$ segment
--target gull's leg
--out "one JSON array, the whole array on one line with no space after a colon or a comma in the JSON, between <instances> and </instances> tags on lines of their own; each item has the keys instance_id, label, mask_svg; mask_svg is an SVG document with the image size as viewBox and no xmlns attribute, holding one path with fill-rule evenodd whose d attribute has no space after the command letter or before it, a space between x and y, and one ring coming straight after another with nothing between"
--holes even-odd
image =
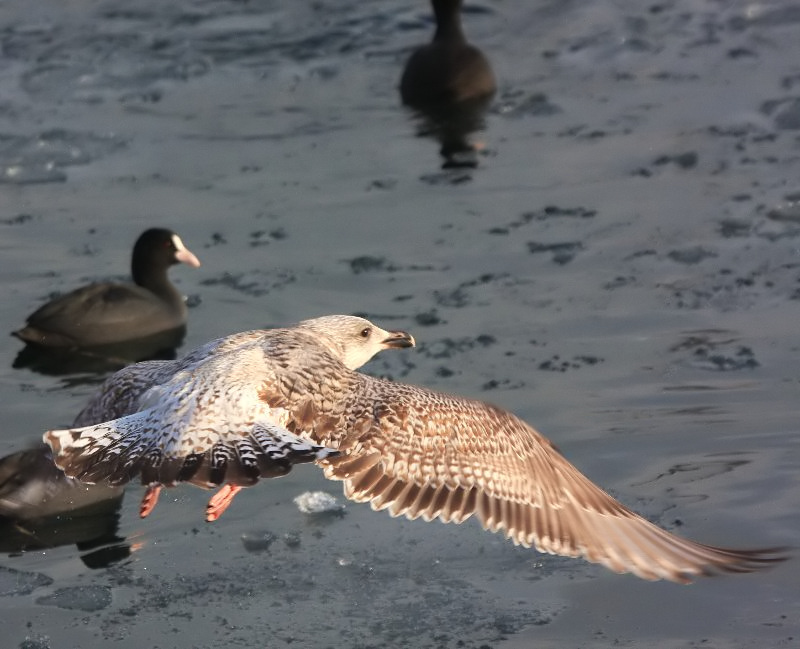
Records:
<instances>
[{"instance_id":1,"label":"gull's leg","mask_svg":"<svg viewBox=\"0 0 800 649\"><path fill-rule=\"evenodd\" d=\"M157 504L162 487L160 484L149 485L142 499L140 507L140 517L144 518L148 516Z\"/></svg>"},{"instance_id":2,"label":"gull's leg","mask_svg":"<svg viewBox=\"0 0 800 649\"><path fill-rule=\"evenodd\" d=\"M213 495L208 504L206 510L206 522L212 522L218 519L231 503L235 495L244 487L228 484L224 484L217 493Z\"/></svg>"}]
</instances>

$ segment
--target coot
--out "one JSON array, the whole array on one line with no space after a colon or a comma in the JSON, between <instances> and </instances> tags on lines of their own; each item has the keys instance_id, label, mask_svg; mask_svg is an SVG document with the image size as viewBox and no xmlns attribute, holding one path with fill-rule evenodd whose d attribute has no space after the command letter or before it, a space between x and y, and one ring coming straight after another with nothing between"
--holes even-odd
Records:
<instances>
[{"instance_id":1,"label":"coot","mask_svg":"<svg viewBox=\"0 0 800 649\"><path fill-rule=\"evenodd\" d=\"M437 28L432 42L415 50L407 62L401 78L400 91L403 103L414 108L423 109L432 105L450 104L482 98L491 98L496 88L495 78L488 59L478 48L468 43L462 29L460 15L462 0L432 0Z\"/></svg>"},{"instance_id":2,"label":"coot","mask_svg":"<svg viewBox=\"0 0 800 649\"><path fill-rule=\"evenodd\" d=\"M91 284L54 299L41 307L28 317L26 326L12 334L26 342L47 347L80 348L106 345L145 337L185 326L187 309L184 299L168 279L167 272L169 266L181 262L193 267L201 266L199 260L184 244L175 232L161 228L151 228L141 234L134 246L131 265L134 284L105 282Z\"/></svg>"}]
</instances>

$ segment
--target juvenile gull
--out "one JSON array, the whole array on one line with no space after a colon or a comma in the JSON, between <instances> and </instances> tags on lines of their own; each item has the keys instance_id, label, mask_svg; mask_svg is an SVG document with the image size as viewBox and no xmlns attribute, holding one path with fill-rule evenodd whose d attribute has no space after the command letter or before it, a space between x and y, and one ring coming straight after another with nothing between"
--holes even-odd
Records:
<instances>
[{"instance_id":1,"label":"juvenile gull","mask_svg":"<svg viewBox=\"0 0 800 649\"><path fill-rule=\"evenodd\" d=\"M44 436L65 474L84 481L122 484L139 474L147 489L140 514L150 513L161 487L187 481L205 487L223 486L209 501L206 520L216 520L241 488L289 471L295 462L316 461L329 479L344 481L345 496L396 516L459 523L475 514L485 529L502 532L515 543L553 554L585 558L619 572L631 572L648 580L667 579L685 584L697 576L723 572L751 572L783 559L779 549L735 550L707 546L675 536L640 517L589 481L555 449L551 442L514 415L481 402L366 375L355 371L381 349L413 347L414 339L403 331L388 332L359 317L327 316L301 322L293 327L240 333L213 341L177 361L150 361L128 367L109 378L79 416L74 429L48 431ZM96 419L98 411L114 418L106 423L80 427Z\"/></svg>"}]
</instances>

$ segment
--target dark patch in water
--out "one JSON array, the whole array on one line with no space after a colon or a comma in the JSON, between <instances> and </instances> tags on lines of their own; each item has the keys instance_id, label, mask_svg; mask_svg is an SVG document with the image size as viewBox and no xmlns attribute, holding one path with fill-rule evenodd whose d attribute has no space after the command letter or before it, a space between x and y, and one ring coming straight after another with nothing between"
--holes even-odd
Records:
<instances>
[{"instance_id":1,"label":"dark patch in water","mask_svg":"<svg viewBox=\"0 0 800 649\"><path fill-rule=\"evenodd\" d=\"M669 164L673 164L678 168L686 170L694 168L698 162L698 154L695 152L684 152L686 153L671 155L664 155L660 156L653 161L653 165L658 166L663 166Z\"/></svg>"},{"instance_id":2,"label":"dark patch in water","mask_svg":"<svg viewBox=\"0 0 800 649\"><path fill-rule=\"evenodd\" d=\"M247 552L254 553L259 553L268 551L270 547L277 539L276 535L267 531L261 532L248 532L243 534L241 538L244 547Z\"/></svg>"},{"instance_id":3,"label":"dark patch in water","mask_svg":"<svg viewBox=\"0 0 800 649\"><path fill-rule=\"evenodd\" d=\"M557 372L564 372L574 369L579 369L585 366L592 366L604 362L604 359L596 356L588 355L583 355L575 356L571 359L562 359L559 355L555 355L547 360L540 362L538 366L538 370Z\"/></svg>"},{"instance_id":4,"label":"dark patch in water","mask_svg":"<svg viewBox=\"0 0 800 649\"><path fill-rule=\"evenodd\" d=\"M382 257L370 255L363 255L347 260L341 260L349 265L353 274L358 274L370 272L383 272L392 273L400 271L429 272L427 271L442 270L430 265L415 265L401 266Z\"/></svg>"},{"instance_id":5,"label":"dark patch in water","mask_svg":"<svg viewBox=\"0 0 800 649\"><path fill-rule=\"evenodd\" d=\"M750 235L752 231L752 224L749 222L732 219L731 218L720 221L717 232L724 238L731 238L744 237Z\"/></svg>"},{"instance_id":6,"label":"dark patch in water","mask_svg":"<svg viewBox=\"0 0 800 649\"><path fill-rule=\"evenodd\" d=\"M516 118L519 117L548 117L563 113L563 109L558 104L551 101L546 94L540 92L529 94L522 90L516 90L512 92L504 93L499 102L500 106L498 110L501 114Z\"/></svg>"},{"instance_id":7,"label":"dark patch in water","mask_svg":"<svg viewBox=\"0 0 800 649\"><path fill-rule=\"evenodd\" d=\"M668 258L678 263L689 265L697 264L708 258L712 258L717 257L717 254L700 246L693 246L693 247L677 250L670 251L667 255Z\"/></svg>"},{"instance_id":8,"label":"dark patch in water","mask_svg":"<svg viewBox=\"0 0 800 649\"><path fill-rule=\"evenodd\" d=\"M25 223L33 219L33 216L29 214L18 214L18 215L6 218L0 219L0 223L4 225L20 225Z\"/></svg>"},{"instance_id":9,"label":"dark patch in water","mask_svg":"<svg viewBox=\"0 0 800 649\"><path fill-rule=\"evenodd\" d=\"M714 371L738 371L757 368L759 364L751 347L738 344L737 337L728 337L729 332L721 331L695 332L688 334L684 340L670 348L670 352L688 352L689 355L684 362L699 369Z\"/></svg>"},{"instance_id":10,"label":"dark patch in water","mask_svg":"<svg viewBox=\"0 0 800 649\"><path fill-rule=\"evenodd\" d=\"M509 379L491 379L482 384L481 389L484 391L489 391L501 388L504 389L519 389L525 386L525 381L513 381Z\"/></svg>"},{"instance_id":11,"label":"dark patch in water","mask_svg":"<svg viewBox=\"0 0 800 649\"><path fill-rule=\"evenodd\" d=\"M519 218L506 224L505 226L496 226L486 231L491 234L507 234L511 231L520 228L533 222L542 222L554 219L574 218L577 219L589 219L594 218L597 214L596 210L584 208L585 207L566 208L550 205L542 209L523 213Z\"/></svg>"},{"instance_id":12,"label":"dark patch in water","mask_svg":"<svg viewBox=\"0 0 800 649\"><path fill-rule=\"evenodd\" d=\"M397 184L397 180L393 178L385 178L381 179L376 179L370 182L367 187L367 191L376 190L381 190L385 191L394 189Z\"/></svg>"},{"instance_id":13,"label":"dark patch in water","mask_svg":"<svg viewBox=\"0 0 800 649\"><path fill-rule=\"evenodd\" d=\"M603 290L613 290L626 287L636 283L636 278L633 276L617 276L610 281L603 284Z\"/></svg>"},{"instance_id":14,"label":"dark patch in water","mask_svg":"<svg viewBox=\"0 0 800 649\"><path fill-rule=\"evenodd\" d=\"M253 270L248 273L224 273L218 277L205 279L200 284L206 286L215 286L219 285L227 287L251 297L260 297L269 293L274 290L282 289L287 285L296 281L296 277L291 271L281 270L270 273L259 270Z\"/></svg>"},{"instance_id":15,"label":"dark patch in water","mask_svg":"<svg viewBox=\"0 0 800 649\"><path fill-rule=\"evenodd\" d=\"M425 183L432 186L447 185L455 186L464 184L472 181L472 174L460 168L458 169L449 169L439 173L425 174L420 176L420 180Z\"/></svg>"},{"instance_id":16,"label":"dark patch in water","mask_svg":"<svg viewBox=\"0 0 800 649\"><path fill-rule=\"evenodd\" d=\"M288 236L283 228L279 228L274 230L260 230L250 233L250 247L259 247L268 245L272 242L278 240L283 240Z\"/></svg>"},{"instance_id":17,"label":"dark patch in water","mask_svg":"<svg viewBox=\"0 0 800 649\"><path fill-rule=\"evenodd\" d=\"M451 358L454 356L476 348L485 348L497 343L496 339L492 336L485 333L474 338L462 338L458 339L446 338L424 343L418 346L418 352L429 358L439 359L446 358Z\"/></svg>"},{"instance_id":18,"label":"dark patch in water","mask_svg":"<svg viewBox=\"0 0 800 649\"><path fill-rule=\"evenodd\" d=\"M537 242L528 242L528 249L531 254L549 253L553 254L551 260L558 265L565 265L573 260L578 251L583 250L585 246L580 242L564 242L548 244Z\"/></svg>"},{"instance_id":19,"label":"dark patch in water","mask_svg":"<svg viewBox=\"0 0 800 649\"><path fill-rule=\"evenodd\" d=\"M416 324L423 326L434 326L446 322L440 318L436 310L432 308L432 310L416 314L414 318Z\"/></svg>"},{"instance_id":20,"label":"dark patch in water","mask_svg":"<svg viewBox=\"0 0 800 649\"><path fill-rule=\"evenodd\" d=\"M354 274L358 274L366 272L381 271L386 271L391 272L396 271L398 267L390 263L383 257L379 257L363 255L346 261Z\"/></svg>"}]
</instances>

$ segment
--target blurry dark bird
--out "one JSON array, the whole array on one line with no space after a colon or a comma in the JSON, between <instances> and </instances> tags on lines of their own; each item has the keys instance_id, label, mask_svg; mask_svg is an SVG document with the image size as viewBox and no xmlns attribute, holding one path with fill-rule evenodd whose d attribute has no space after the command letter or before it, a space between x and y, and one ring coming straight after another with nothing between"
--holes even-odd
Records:
<instances>
[{"instance_id":1,"label":"blurry dark bird","mask_svg":"<svg viewBox=\"0 0 800 649\"><path fill-rule=\"evenodd\" d=\"M178 235L170 230L152 227L141 234L134 246L131 265L133 284L105 282L91 284L54 299L41 307L28 317L26 326L12 333L25 342L46 347L69 348L82 348L102 346L147 337L162 332L180 329L186 325L187 307L182 296L168 279L167 271L170 266L179 262L195 267L201 266L199 260L183 243Z\"/></svg>"},{"instance_id":2,"label":"blurry dark bird","mask_svg":"<svg viewBox=\"0 0 800 649\"><path fill-rule=\"evenodd\" d=\"M462 29L460 13L463 0L432 0L437 27L432 42L415 50L407 62L401 78L400 91L403 103L412 107L422 107L432 104L455 103L482 97L491 97L496 91L495 78L488 59L478 48L468 43Z\"/></svg>"},{"instance_id":3,"label":"blurry dark bird","mask_svg":"<svg viewBox=\"0 0 800 649\"><path fill-rule=\"evenodd\" d=\"M475 515L485 529L504 533L512 542L553 554L585 558L619 572L630 572L648 580L665 579L686 583L698 576L724 572L752 572L785 559L780 549L739 550L704 545L673 534L644 519L595 485L557 451L552 442L514 415L486 403L374 377L355 371L381 350L411 348L415 339L404 331L386 331L359 317L334 315L308 320L287 328L245 332L212 341L177 361L152 361L129 366L108 379L79 416L73 429L47 431L45 438L59 467L81 481L120 485L138 476L147 488L139 514L146 517L154 507L161 489L187 482L206 488L220 487L207 504L206 520L215 521L242 488L288 473L298 463L315 462L329 479L344 481L345 496L396 516L460 523ZM101 424L85 425L103 417L114 418Z\"/></svg>"},{"instance_id":4,"label":"blurry dark bird","mask_svg":"<svg viewBox=\"0 0 800 649\"><path fill-rule=\"evenodd\" d=\"M51 451L47 445L41 444L33 448L11 454L0 459L0 517L22 520L31 520L40 519L121 496L122 488L105 485L88 485L67 477L54 465Z\"/></svg>"},{"instance_id":5,"label":"blurry dark bird","mask_svg":"<svg viewBox=\"0 0 800 649\"><path fill-rule=\"evenodd\" d=\"M469 143L467 136L483 127L485 113L496 90L496 82L490 63L481 50L467 42L461 23L461 0L432 0L437 27L432 42L415 50L407 62L400 81L401 100L421 117L420 134L433 136L441 143L441 153L445 160L445 166L475 166L475 146Z\"/></svg>"},{"instance_id":6,"label":"blurry dark bird","mask_svg":"<svg viewBox=\"0 0 800 649\"><path fill-rule=\"evenodd\" d=\"M102 567L131 555L132 547L118 536L119 513L124 493L123 487L106 484L89 485L66 476L54 463L51 449L45 443L0 458L0 552L19 552L75 544L82 553L81 558L89 568ZM73 421L73 425L84 425L115 416L115 411L96 409L90 414L82 411ZM99 418L92 422L90 415Z\"/></svg>"}]
</instances>

